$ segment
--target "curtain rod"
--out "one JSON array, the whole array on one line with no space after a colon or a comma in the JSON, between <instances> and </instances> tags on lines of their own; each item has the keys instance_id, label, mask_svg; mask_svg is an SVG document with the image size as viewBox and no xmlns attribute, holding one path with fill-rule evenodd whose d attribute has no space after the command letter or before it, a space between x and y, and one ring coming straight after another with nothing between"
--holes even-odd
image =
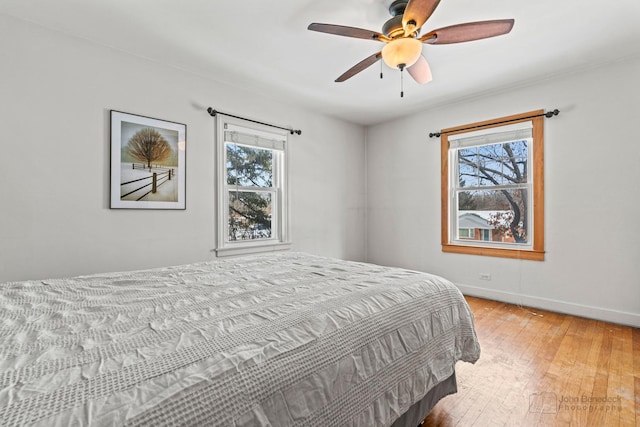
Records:
<instances>
[{"instance_id":1,"label":"curtain rod","mask_svg":"<svg viewBox=\"0 0 640 427\"><path fill-rule=\"evenodd\" d=\"M507 120L498 122L494 122L482 125L475 126L459 129L455 129L455 132L474 129L506 123L532 118L544 116L547 118L550 118L558 115L560 111L557 108L552 111L548 111L548 112L530 116L518 118L518 119ZM436 137L440 137L442 133L450 133L448 132L436 132L432 133L428 133L430 138Z\"/></svg>"},{"instance_id":2,"label":"curtain rod","mask_svg":"<svg viewBox=\"0 0 640 427\"><path fill-rule=\"evenodd\" d=\"M247 121L254 123L271 127L280 129L285 130L290 132L290 134L294 134L301 135L301 130L295 130L291 128L287 128L275 125L254 120L230 114L213 109L212 107L208 107L207 112L213 117L219 114Z\"/></svg>"}]
</instances>

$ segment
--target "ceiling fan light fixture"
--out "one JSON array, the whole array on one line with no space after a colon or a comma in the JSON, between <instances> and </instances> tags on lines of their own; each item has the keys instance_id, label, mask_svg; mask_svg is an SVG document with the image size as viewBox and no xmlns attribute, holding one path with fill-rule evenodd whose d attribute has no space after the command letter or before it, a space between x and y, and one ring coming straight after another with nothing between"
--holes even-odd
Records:
<instances>
[{"instance_id":1,"label":"ceiling fan light fixture","mask_svg":"<svg viewBox=\"0 0 640 427\"><path fill-rule=\"evenodd\" d=\"M430 31L423 36L419 36L423 25L431 16L441 0L385 0L391 2L389 9L392 18L386 21L382 28L382 33L359 28L340 25L313 23L309 25L308 29L314 31L354 38L366 39L385 43L383 49L359 62L337 78L335 82L343 82L383 59L388 67L400 69L401 79L403 75L402 71L406 68L408 73L418 84L424 84L431 81L432 76L426 59L422 54L422 44L439 45L459 43L499 36L510 32L514 25L514 19L503 19L469 22L440 28ZM380 77L384 76L381 71Z\"/></svg>"},{"instance_id":2,"label":"ceiling fan light fixture","mask_svg":"<svg viewBox=\"0 0 640 427\"><path fill-rule=\"evenodd\" d=\"M403 67L409 67L416 63L420 57L422 52L422 43L417 39L409 37L404 37L393 40L385 45L381 53L385 64L392 68L397 68L402 65Z\"/></svg>"}]
</instances>

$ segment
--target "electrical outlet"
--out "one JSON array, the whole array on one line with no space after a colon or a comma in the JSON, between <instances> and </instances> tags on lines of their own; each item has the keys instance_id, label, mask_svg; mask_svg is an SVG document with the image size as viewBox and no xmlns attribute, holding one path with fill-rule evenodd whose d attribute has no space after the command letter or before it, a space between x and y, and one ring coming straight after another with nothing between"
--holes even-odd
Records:
<instances>
[{"instance_id":1,"label":"electrical outlet","mask_svg":"<svg viewBox=\"0 0 640 427\"><path fill-rule=\"evenodd\" d=\"M491 274L489 273L480 273L479 278L481 279L479 280L483 280L490 281L491 279Z\"/></svg>"}]
</instances>

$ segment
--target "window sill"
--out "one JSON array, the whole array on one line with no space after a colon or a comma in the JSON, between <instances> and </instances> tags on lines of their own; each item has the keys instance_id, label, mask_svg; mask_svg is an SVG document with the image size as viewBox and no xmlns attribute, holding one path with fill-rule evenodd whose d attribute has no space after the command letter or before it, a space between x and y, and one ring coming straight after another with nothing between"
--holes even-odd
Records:
<instances>
[{"instance_id":1,"label":"window sill","mask_svg":"<svg viewBox=\"0 0 640 427\"><path fill-rule=\"evenodd\" d=\"M525 250L511 249L495 248L472 246L455 245L449 244L442 244L442 251L448 253L454 253L472 255L489 256L516 259L539 261L544 261L545 253L544 251L534 250Z\"/></svg>"},{"instance_id":2,"label":"window sill","mask_svg":"<svg viewBox=\"0 0 640 427\"><path fill-rule=\"evenodd\" d=\"M217 257L224 257L260 253L279 251L290 250L292 243L290 242L264 242L260 243L250 244L244 243L240 243L236 245L230 245L226 247L216 249L215 252Z\"/></svg>"}]
</instances>

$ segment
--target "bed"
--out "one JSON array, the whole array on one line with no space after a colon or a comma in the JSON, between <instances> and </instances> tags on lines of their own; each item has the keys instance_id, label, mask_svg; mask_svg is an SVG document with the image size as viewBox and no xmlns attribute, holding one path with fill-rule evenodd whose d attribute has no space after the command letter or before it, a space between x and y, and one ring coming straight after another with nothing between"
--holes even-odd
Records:
<instances>
[{"instance_id":1,"label":"bed","mask_svg":"<svg viewBox=\"0 0 640 427\"><path fill-rule=\"evenodd\" d=\"M168 425L215 426L337 426L416 426L440 398L456 391L455 362L475 362L480 354L471 312L459 291L444 278L419 272L290 252L271 253L139 271L90 275L70 278L0 284L0 424L7 426L39 425L43 426L102 425L161 426Z\"/></svg>"}]
</instances>

